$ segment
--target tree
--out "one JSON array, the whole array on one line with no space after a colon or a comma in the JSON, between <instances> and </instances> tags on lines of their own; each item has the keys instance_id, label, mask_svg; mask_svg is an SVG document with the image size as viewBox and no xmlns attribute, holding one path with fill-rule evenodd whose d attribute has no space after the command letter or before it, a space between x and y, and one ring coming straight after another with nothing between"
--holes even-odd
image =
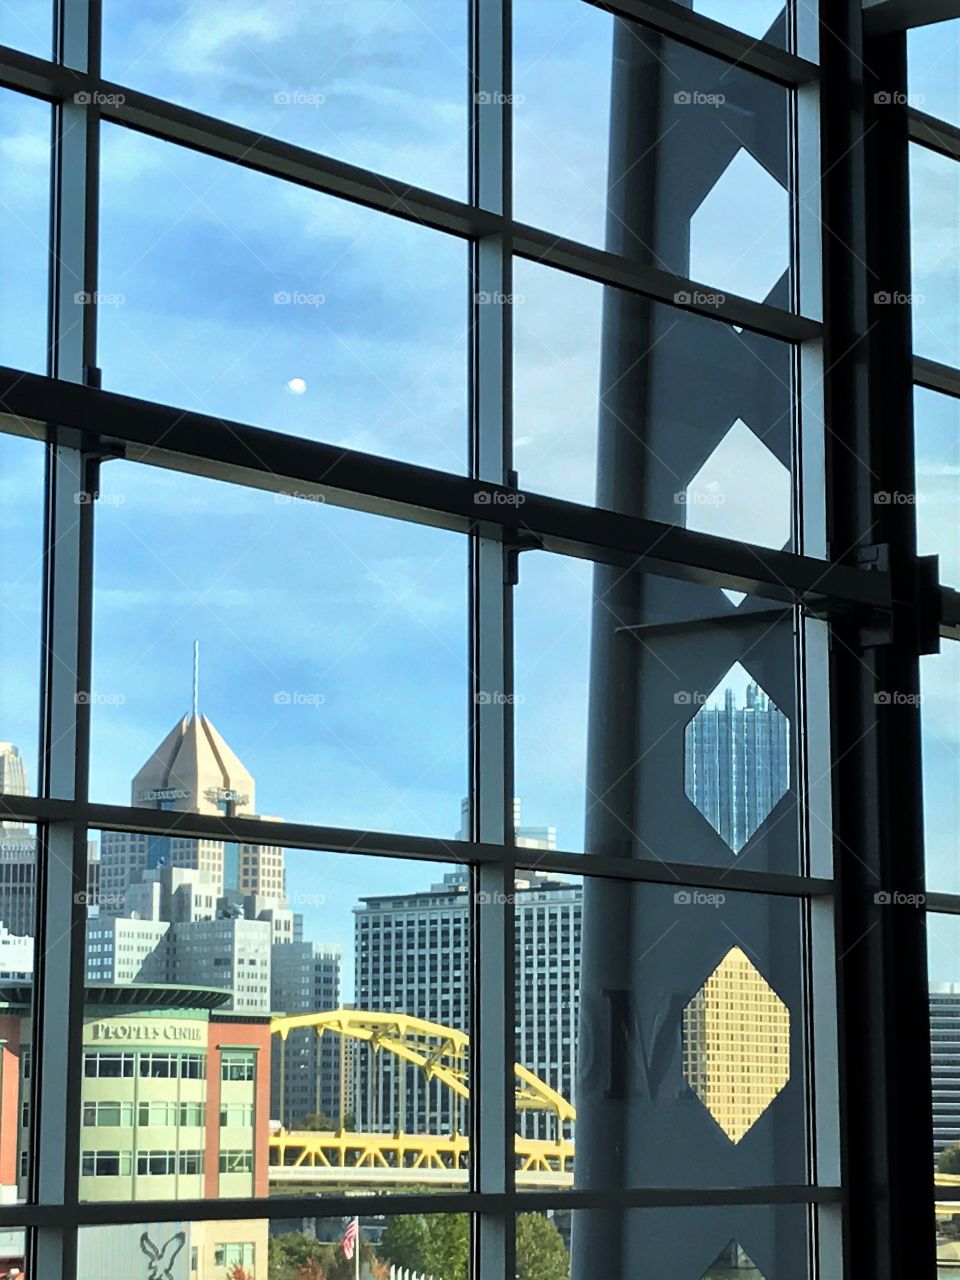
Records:
<instances>
[{"instance_id":1,"label":"tree","mask_svg":"<svg viewBox=\"0 0 960 1280\"><path fill-rule=\"evenodd\" d=\"M347 1260L343 1253L341 1244L337 1243L330 1246L329 1260L325 1260L326 1274L325 1280L354 1280L356 1272L354 1260ZM379 1261L376 1250L372 1244L361 1239L359 1246L362 1273L369 1271L374 1273Z\"/></svg>"},{"instance_id":2,"label":"tree","mask_svg":"<svg viewBox=\"0 0 960 1280\"><path fill-rule=\"evenodd\" d=\"M424 1269L427 1250L427 1231L426 1220L423 1215L404 1215L391 1218L383 1234L381 1241L381 1250L385 1257L398 1268L411 1270L416 1272Z\"/></svg>"},{"instance_id":3,"label":"tree","mask_svg":"<svg viewBox=\"0 0 960 1280\"><path fill-rule=\"evenodd\" d=\"M233 1265L228 1273L228 1280L254 1280L252 1273L246 1270L239 1262Z\"/></svg>"},{"instance_id":4,"label":"tree","mask_svg":"<svg viewBox=\"0 0 960 1280\"><path fill-rule=\"evenodd\" d=\"M937 1162L937 1169L940 1173L949 1174L960 1174L960 1142L947 1147L940 1153Z\"/></svg>"},{"instance_id":5,"label":"tree","mask_svg":"<svg viewBox=\"0 0 960 1280\"><path fill-rule=\"evenodd\" d=\"M518 1215L516 1233L517 1280L569 1280L569 1258L560 1233L552 1221L537 1212Z\"/></svg>"},{"instance_id":6,"label":"tree","mask_svg":"<svg viewBox=\"0 0 960 1280\"><path fill-rule=\"evenodd\" d=\"M297 1280L328 1280L326 1270L318 1261L312 1260L305 1265L299 1268L297 1272Z\"/></svg>"},{"instance_id":7,"label":"tree","mask_svg":"<svg viewBox=\"0 0 960 1280\"><path fill-rule=\"evenodd\" d=\"M301 1129L311 1131L332 1131L336 1129L336 1123L321 1111L320 1112L310 1113L305 1116L300 1126Z\"/></svg>"},{"instance_id":8,"label":"tree","mask_svg":"<svg viewBox=\"0 0 960 1280\"><path fill-rule=\"evenodd\" d=\"M269 1243L269 1280L328 1280L322 1273L322 1265L324 1258L324 1247L312 1236L301 1233L287 1233L271 1237Z\"/></svg>"},{"instance_id":9,"label":"tree","mask_svg":"<svg viewBox=\"0 0 960 1280\"><path fill-rule=\"evenodd\" d=\"M386 1260L398 1267L448 1280L467 1280L469 1233L467 1216L462 1214L428 1214L397 1217L391 1220L382 1237L381 1250Z\"/></svg>"}]
</instances>

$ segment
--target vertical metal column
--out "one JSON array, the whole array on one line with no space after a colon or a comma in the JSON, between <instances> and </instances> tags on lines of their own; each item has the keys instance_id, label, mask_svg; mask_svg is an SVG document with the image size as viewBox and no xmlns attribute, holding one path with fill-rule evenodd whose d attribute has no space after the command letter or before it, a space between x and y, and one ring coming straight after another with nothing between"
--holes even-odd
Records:
<instances>
[{"instance_id":1,"label":"vertical metal column","mask_svg":"<svg viewBox=\"0 0 960 1280\"><path fill-rule=\"evenodd\" d=\"M75 1204L78 1196L82 1027L83 1023L86 860L86 830L81 818L48 824L43 833L38 871L38 907L34 998L33 1141L30 1194L46 1204ZM48 447L45 540L40 768L42 796L75 801L81 815L88 787L92 537L96 467L76 433L61 431L52 423L55 435ZM98 108L70 97L54 107L49 369L52 375L70 382L85 383L95 364L96 217ZM99 73L99 0L60 0L56 17L56 57L67 66ZM31 1274L72 1280L76 1268L76 1227L67 1213L62 1223L39 1228L31 1241Z\"/></svg>"},{"instance_id":2,"label":"vertical metal column","mask_svg":"<svg viewBox=\"0 0 960 1280\"><path fill-rule=\"evenodd\" d=\"M487 1193L509 1193L514 1181L514 939L513 878L500 866L481 866L472 875L471 1139L473 1187ZM471 838L504 845L513 843L512 724L512 623L509 578L510 553L499 532L479 524L471 540L472 757ZM472 354L471 387L472 469L481 491L483 483L507 483L511 456L512 362L512 246L506 235L480 240L474 247L472 274ZM509 217L511 210L511 0L473 0L471 90L471 198L478 206ZM509 1212L480 1214L474 1236L474 1276L481 1280L514 1280L513 1224ZM478 518L485 508L477 503Z\"/></svg>"},{"instance_id":3,"label":"vertical metal column","mask_svg":"<svg viewBox=\"0 0 960 1280\"><path fill-rule=\"evenodd\" d=\"M866 564L889 562L896 604L890 634L877 634L864 625L837 622L833 627L834 785L838 890L838 935L846 1275L887 1280L934 1274L933 1155L924 913L913 906L875 900L878 893L918 894L923 888L923 837L918 692L918 655L930 639L921 635L913 505L876 503L879 490L913 492L913 442L909 307L883 304L877 294L909 291L907 132L904 114L874 97L906 90L905 38L901 35L864 43L859 0L829 6L821 29L824 105L825 286L829 513L833 554ZM895 693L891 706L878 705L878 695Z\"/></svg>"}]
</instances>

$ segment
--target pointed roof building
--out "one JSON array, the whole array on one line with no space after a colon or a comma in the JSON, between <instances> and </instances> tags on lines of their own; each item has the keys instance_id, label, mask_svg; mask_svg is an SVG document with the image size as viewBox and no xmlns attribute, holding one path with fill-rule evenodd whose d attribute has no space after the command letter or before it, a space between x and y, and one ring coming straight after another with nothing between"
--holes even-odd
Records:
<instances>
[{"instance_id":1,"label":"pointed roof building","mask_svg":"<svg viewBox=\"0 0 960 1280\"><path fill-rule=\"evenodd\" d=\"M255 786L253 777L204 714L195 713L181 718L134 777L132 784L132 801L133 805L209 814L255 813Z\"/></svg>"}]
</instances>

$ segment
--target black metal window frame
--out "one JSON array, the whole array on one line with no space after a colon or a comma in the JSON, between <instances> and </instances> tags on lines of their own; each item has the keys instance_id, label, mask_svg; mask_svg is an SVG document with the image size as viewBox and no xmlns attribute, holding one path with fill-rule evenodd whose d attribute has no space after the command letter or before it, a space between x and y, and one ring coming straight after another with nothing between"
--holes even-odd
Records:
<instances>
[{"instance_id":1,"label":"black metal window frame","mask_svg":"<svg viewBox=\"0 0 960 1280\"><path fill-rule=\"evenodd\" d=\"M303 1199L82 1203L79 1198L84 920L88 830L134 831L466 864L490 906L472 917L473 1081L484 1102L474 1113L471 1189L446 1196L324 1197L313 1205L323 1215L449 1211L474 1214L474 1275L483 1280L513 1277L513 1220L520 1209L745 1204L809 1205L817 1274L830 1280L869 1274L877 1280L934 1272L925 955L921 914L877 913L871 906L876 885L923 886L918 710L906 704L878 717L876 690L918 688L918 658L945 636L960 637L960 595L938 587L934 565L917 558L912 508L875 508L876 488L913 490L913 383L960 397L960 371L910 357L909 308L877 308L871 299L879 271L909 294L908 139L960 160L960 131L915 111L873 108L874 87L906 91L905 34L876 20L895 0L877 4L868 23L854 0L831 0L819 24L806 0L791 14L796 54L758 43L671 0L606 0L595 7L629 18L797 92L801 162L817 193L816 217L794 209L799 249L799 314L733 296L699 306L697 283L518 223L511 212L511 0L471 0L471 91L499 105L471 111L471 199L457 202L107 81L100 75L101 0L55 0L55 58L48 60L0 47L0 85L46 100L54 108L49 376L0 368L0 430L47 441L40 784L37 797L0 796L5 815L37 824L41 839L33 1063L34 1152L28 1204L0 1206L0 1224L29 1228L32 1275L73 1277L80 1227L117 1222L300 1217ZM237 818L155 812L92 802L89 796L89 707L75 695L90 687L95 503L76 504L76 492L96 493L99 467L117 455L278 492L292 487L338 504L460 532L470 541L472 690L513 688L509 558L529 546L783 601L829 645L829 684L814 692L830 710L831 792L837 838L806 876L724 870L728 891L792 896L807 903L822 954L813 985L817 1160L810 1185L690 1191L670 1188L516 1194L513 1177L514 878L522 867L704 888L720 882L717 869L522 849L512 845L512 715L510 701L471 701L471 840L445 841L287 823L263 825ZM474 289L509 296L515 256L672 305L682 291L705 316L795 344L824 385L823 534L801 552L776 551L517 490L511 473L512 321L510 305L472 308L471 474L452 475L100 390L96 352L96 306L75 307L75 292L96 296L100 121L108 121L464 239L470 246ZM490 503L477 518L476 482L515 501ZM935 896L927 906L960 914L960 897ZM897 805L882 783L897 778Z\"/></svg>"}]
</instances>

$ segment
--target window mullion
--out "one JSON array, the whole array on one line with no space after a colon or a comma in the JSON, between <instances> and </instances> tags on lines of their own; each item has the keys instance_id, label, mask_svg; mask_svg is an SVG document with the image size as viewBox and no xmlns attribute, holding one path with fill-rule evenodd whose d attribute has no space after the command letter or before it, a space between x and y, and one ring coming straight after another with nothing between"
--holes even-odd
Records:
<instances>
[{"instance_id":1,"label":"window mullion","mask_svg":"<svg viewBox=\"0 0 960 1280\"><path fill-rule=\"evenodd\" d=\"M514 1109L513 874L506 857L513 838L511 674L511 590L508 583L512 555L502 528L477 524L472 540L473 612L473 838L504 846L505 862L476 867L471 880L473 943L471 1044L473 1186L482 1193L509 1196L514 1183L513 1150ZM473 477L477 484L477 517L484 515L484 485L510 484L512 320L510 304L512 243L507 232L482 238L475 243L471 304L474 341L472 379ZM511 215L510 166L510 48L511 0L472 0L473 57L471 103L473 203L509 222ZM505 1211L479 1213L474 1220L474 1280L513 1280L513 1226L509 1197Z\"/></svg>"},{"instance_id":2,"label":"window mullion","mask_svg":"<svg viewBox=\"0 0 960 1280\"><path fill-rule=\"evenodd\" d=\"M76 1205L78 1196L82 1082L77 1049L82 1042L84 985L85 895L87 850L84 814L88 780L92 540L96 466L77 431L60 431L48 446L45 549L43 684L40 751L42 796L73 802L72 815L45 827L38 876L38 916L36 941L31 1196L42 1204L59 1206L57 1222L39 1227L31 1244L35 1274L73 1278L77 1263ZM67 382L91 384L95 359L96 222L98 126L96 107L71 96L54 107L49 371ZM60 0L56 17L56 55L64 65L97 74L99 70L99 0Z\"/></svg>"}]
</instances>

